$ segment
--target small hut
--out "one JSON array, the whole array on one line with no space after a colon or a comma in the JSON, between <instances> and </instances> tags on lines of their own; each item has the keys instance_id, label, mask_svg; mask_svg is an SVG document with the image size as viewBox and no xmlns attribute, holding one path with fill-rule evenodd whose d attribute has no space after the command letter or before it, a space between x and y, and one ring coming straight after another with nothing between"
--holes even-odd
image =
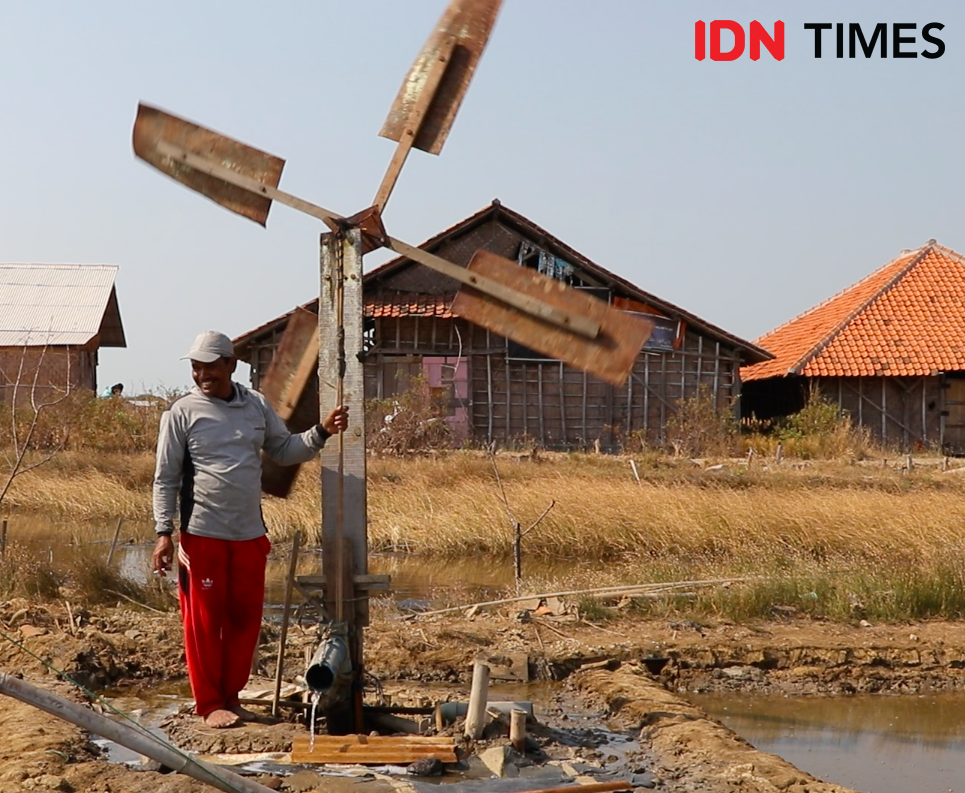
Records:
<instances>
[{"instance_id":1,"label":"small hut","mask_svg":"<svg viewBox=\"0 0 965 793\"><path fill-rule=\"evenodd\" d=\"M815 386L860 426L868 428L878 442L905 452L934 447L952 455L965 453L965 258L931 240L919 249L906 251L860 281L756 340L758 344L774 353L775 358L743 368L742 412L764 419L788 415L800 409Z\"/></svg>"},{"instance_id":2,"label":"small hut","mask_svg":"<svg viewBox=\"0 0 965 793\"><path fill-rule=\"evenodd\" d=\"M62 393L68 388L97 391L98 350L102 347L126 347L126 342L114 283L118 267L110 265L21 264L0 264L0 401L10 404L15 389L21 394L16 401L28 398L31 391L41 400L50 395Z\"/></svg>"},{"instance_id":3,"label":"small hut","mask_svg":"<svg viewBox=\"0 0 965 793\"><path fill-rule=\"evenodd\" d=\"M623 310L645 315L656 324L626 385L619 389L455 316L450 308L458 283L401 256L364 275L364 308L366 339L365 378L367 398L390 398L405 390L414 376L423 376L429 387L449 400L449 425L455 437L482 443L495 441L537 443L547 449L580 448L598 444L605 450L615 450L626 435L635 432L651 443L663 441L664 427L682 398L695 396L702 387L722 410L730 410L740 391L739 369L743 365L766 360L771 356L761 349L649 293L595 263L525 217L496 202L428 240L420 247L464 267L478 249L485 249L589 293ZM257 389L290 318L289 312L235 339L237 355L251 365L252 385ZM301 307L317 313L317 299Z\"/></svg>"}]
</instances>

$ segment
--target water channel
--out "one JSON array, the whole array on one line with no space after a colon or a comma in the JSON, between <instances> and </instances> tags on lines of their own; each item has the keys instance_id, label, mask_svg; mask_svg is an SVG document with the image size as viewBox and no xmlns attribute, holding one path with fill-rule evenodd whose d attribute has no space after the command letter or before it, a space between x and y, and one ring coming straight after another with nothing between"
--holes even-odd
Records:
<instances>
[{"instance_id":1,"label":"water channel","mask_svg":"<svg viewBox=\"0 0 965 793\"><path fill-rule=\"evenodd\" d=\"M690 700L763 751L779 755L815 777L872 793L940 793L965 791L965 694L941 694L922 696L858 696L831 698L727 694L688 695ZM394 598L432 601L443 591L447 602L468 603L504 596L512 586L512 564L485 559L435 560L395 555L373 555L370 560L371 572L391 574ZM152 545L144 540L151 537L150 525L125 526L115 558L123 573L141 581L147 575ZM269 563L266 599L269 604L282 602L288 561L280 554ZM34 532L31 540L44 542L57 554L70 552L61 535L55 540L53 531L42 541ZM109 542L114 528L104 526L104 532L94 530L82 543L103 546ZM318 572L317 561L308 553L299 565L299 573ZM554 576L564 577L568 571L554 568Z\"/></svg>"},{"instance_id":2,"label":"water channel","mask_svg":"<svg viewBox=\"0 0 965 793\"><path fill-rule=\"evenodd\" d=\"M693 702L761 750L778 755L819 778L873 793L940 793L965 791L965 694L910 696L858 695L844 698L827 698L708 694L687 696Z\"/></svg>"}]
</instances>

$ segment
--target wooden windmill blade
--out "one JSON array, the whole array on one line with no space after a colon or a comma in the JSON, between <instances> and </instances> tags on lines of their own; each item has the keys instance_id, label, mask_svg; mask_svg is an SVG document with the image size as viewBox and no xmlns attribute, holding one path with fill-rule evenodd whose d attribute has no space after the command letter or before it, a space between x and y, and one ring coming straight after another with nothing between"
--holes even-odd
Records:
<instances>
[{"instance_id":1,"label":"wooden windmill blade","mask_svg":"<svg viewBox=\"0 0 965 793\"><path fill-rule=\"evenodd\" d=\"M192 167L170 153L164 144L215 162L225 163L237 174L259 184L277 189L285 162L284 160L154 107L140 103L133 130L133 146L136 156L193 190L232 211L265 226L272 201L271 197L260 195Z\"/></svg>"},{"instance_id":2,"label":"wooden windmill blade","mask_svg":"<svg viewBox=\"0 0 965 793\"><path fill-rule=\"evenodd\" d=\"M434 154L440 153L490 35L503 0L452 0L406 76L379 135L397 141L398 145L377 192L373 203L380 211L384 209L411 149L418 148Z\"/></svg>"},{"instance_id":3,"label":"wooden windmill blade","mask_svg":"<svg viewBox=\"0 0 965 793\"><path fill-rule=\"evenodd\" d=\"M591 338L548 323L535 316L519 312L501 301L468 285L461 286L452 304L452 313L554 359L559 360L617 386L625 384L642 346L650 336L654 326L652 322L616 309L599 299L486 250L479 250L470 261L468 271L486 276L522 294L540 298L544 302L569 314L591 320L599 325L599 334Z\"/></svg>"},{"instance_id":4,"label":"wooden windmill blade","mask_svg":"<svg viewBox=\"0 0 965 793\"><path fill-rule=\"evenodd\" d=\"M448 6L404 80L379 135L400 142L419 101L433 65L447 45L448 39L454 39L450 61L429 105L412 146L436 155L440 153L488 40L503 0L451 0Z\"/></svg>"}]
</instances>

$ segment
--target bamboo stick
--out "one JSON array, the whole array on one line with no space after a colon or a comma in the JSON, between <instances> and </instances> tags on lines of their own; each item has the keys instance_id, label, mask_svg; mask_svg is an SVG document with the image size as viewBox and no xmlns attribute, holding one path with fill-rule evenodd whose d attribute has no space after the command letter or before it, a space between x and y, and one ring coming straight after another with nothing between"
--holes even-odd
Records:
<instances>
[{"instance_id":1,"label":"bamboo stick","mask_svg":"<svg viewBox=\"0 0 965 793\"><path fill-rule=\"evenodd\" d=\"M285 648L286 650L289 616L291 607L292 593L298 558L302 537L302 533L298 530L293 537L289 569L287 578L284 605L278 647L275 681L271 710L273 718L278 716L280 691L283 674Z\"/></svg>"},{"instance_id":2,"label":"bamboo stick","mask_svg":"<svg viewBox=\"0 0 965 793\"><path fill-rule=\"evenodd\" d=\"M119 534L123 521L123 517L118 518L118 519L107 559L106 566L110 567L114 555L118 540Z\"/></svg>"},{"instance_id":3,"label":"bamboo stick","mask_svg":"<svg viewBox=\"0 0 965 793\"><path fill-rule=\"evenodd\" d=\"M624 594L628 595L638 592L668 591L676 588L706 586L722 584L739 583L761 579L758 576L736 578L696 580L606 587L527 595L469 604L413 614L414 617L423 617L463 611L472 608L510 604L527 600L542 599L553 597L562 597L587 594L611 595Z\"/></svg>"}]
</instances>

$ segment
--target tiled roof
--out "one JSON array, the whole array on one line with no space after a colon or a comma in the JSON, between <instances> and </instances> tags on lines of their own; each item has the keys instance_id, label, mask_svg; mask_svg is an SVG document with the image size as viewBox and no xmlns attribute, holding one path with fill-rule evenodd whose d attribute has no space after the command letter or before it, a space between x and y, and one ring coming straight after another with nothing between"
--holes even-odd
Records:
<instances>
[{"instance_id":1,"label":"tiled roof","mask_svg":"<svg viewBox=\"0 0 965 793\"><path fill-rule=\"evenodd\" d=\"M454 295L433 295L410 293L401 293L389 295L380 295L366 298L364 306L364 317L371 318L402 317L412 316L450 318L454 316L450 309Z\"/></svg>"},{"instance_id":2,"label":"tiled roof","mask_svg":"<svg viewBox=\"0 0 965 793\"><path fill-rule=\"evenodd\" d=\"M774 359L741 369L741 378L748 381L792 374L808 377L845 376L922 376L944 371L965 370L965 259L957 253L932 241L916 251L907 251L857 283L756 340L757 344L776 354Z\"/></svg>"}]
</instances>

